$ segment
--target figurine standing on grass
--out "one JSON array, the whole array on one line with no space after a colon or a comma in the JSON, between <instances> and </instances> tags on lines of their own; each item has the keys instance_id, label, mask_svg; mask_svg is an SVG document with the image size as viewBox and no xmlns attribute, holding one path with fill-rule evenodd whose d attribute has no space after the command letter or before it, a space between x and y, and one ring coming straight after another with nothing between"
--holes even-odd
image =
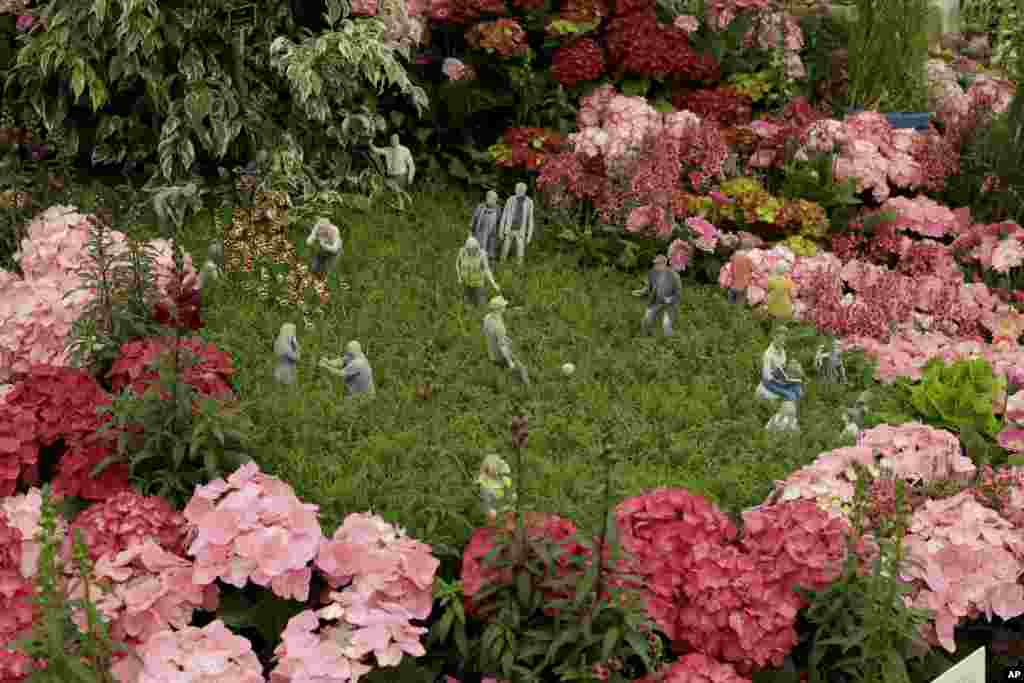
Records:
<instances>
[{"instance_id":1,"label":"figurine standing on grass","mask_svg":"<svg viewBox=\"0 0 1024 683\"><path fill-rule=\"evenodd\" d=\"M338 227L325 218L321 217L317 220L305 244L315 248L311 262L310 271L315 274L320 275L331 271L343 249L343 245Z\"/></svg>"},{"instance_id":2,"label":"figurine standing on grass","mask_svg":"<svg viewBox=\"0 0 1024 683\"><path fill-rule=\"evenodd\" d=\"M481 248L492 261L497 255L497 248L498 230L501 217L501 210L498 205L498 194L493 190L487 192L485 202L477 206L473 214L471 224L471 232L478 242Z\"/></svg>"},{"instance_id":3,"label":"figurine standing on grass","mask_svg":"<svg viewBox=\"0 0 1024 683\"><path fill-rule=\"evenodd\" d=\"M491 272L487 255L481 248L476 238L471 235L467 238L465 245L460 249L457 261L457 274L459 282L464 288L466 302L481 307L485 302L485 283L489 283L496 292L501 292L500 287L495 281Z\"/></svg>"},{"instance_id":4,"label":"figurine standing on grass","mask_svg":"<svg viewBox=\"0 0 1024 683\"><path fill-rule=\"evenodd\" d=\"M408 189L414 181L416 170L412 155L409 149L401 144L398 134L392 134L390 140L392 146L384 148L378 148L370 144L371 152L384 158L388 177L402 189Z\"/></svg>"},{"instance_id":5,"label":"figurine standing on grass","mask_svg":"<svg viewBox=\"0 0 1024 683\"><path fill-rule=\"evenodd\" d=\"M728 298L731 303L746 303L746 291L750 285L753 271L753 263L750 258L746 253L741 251L736 254L732 261L732 283L728 292Z\"/></svg>"},{"instance_id":6,"label":"figurine standing on grass","mask_svg":"<svg viewBox=\"0 0 1024 683\"><path fill-rule=\"evenodd\" d=\"M502 241L502 261L507 260L513 240L515 241L518 265L523 266L525 255L525 246L532 241L534 226L534 208L533 201L526 195L527 185L521 182L516 184L515 195L507 200L501 218L500 236Z\"/></svg>"},{"instance_id":7,"label":"figurine standing on grass","mask_svg":"<svg viewBox=\"0 0 1024 683\"><path fill-rule=\"evenodd\" d=\"M846 374L838 339L833 337L831 351L826 350L825 345L821 345L815 355L815 365L818 373L830 381L844 383L846 382Z\"/></svg>"},{"instance_id":8,"label":"figurine standing on grass","mask_svg":"<svg viewBox=\"0 0 1024 683\"><path fill-rule=\"evenodd\" d=\"M771 417L766 426L766 430L777 433L784 432L799 432L800 430L797 418L797 405L795 401L786 400L782 402L777 413Z\"/></svg>"},{"instance_id":9,"label":"figurine standing on grass","mask_svg":"<svg viewBox=\"0 0 1024 683\"><path fill-rule=\"evenodd\" d=\"M512 487L511 470L508 464L498 454L489 454L485 458L481 466L477 482L481 489L481 499L483 511L491 525L496 523L499 513L504 514L514 510L515 500L515 492Z\"/></svg>"},{"instance_id":10,"label":"figurine standing on grass","mask_svg":"<svg viewBox=\"0 0 1024 683\"><path fill-rule=\"evenodd\" d=\"M346 347L346 352L341 358L333 359L321 359L318 365L344 380L349 396L362 395L375 396L375 387L372 368L358 341L352 340Z\"/></svg>"},{"instance_id":11,"label":"figurine standing on grass","mask_svg":"<svg viewBox=\"0 0 1024 683\"><path fill-rule=\"evenodd\" d=\"M490 312L485 316L482 327L491 361L499 367L516 372L518 378L522 384L529 385L529 379L525 367L518 363L512 354L511 342L508 336L503 319L503 313L507 307L507 302L501 295L492 299L489 304Z\"/></svg>"},{"instance_id":12,"label":"figurine standing on grass","mask_svg":"<svg viewBox=\"0 0 1024 683\"><path fill-rule=\"evenodd\" d=\"M793 307L792 296L795 285L789 275L789 265L781 260L773 269L773 275L769 277L766 285L768 292L766 306L768 315L780 320L790 320L793 316Z\"/></svg>"},{"instance_id":13,"label":"figurine standing on grass","mask_svg":"<svg viewBox=\"0 0 1024 683\"><path fill-rule=\"evenodd\" d=\"M290 323L286 323L281 326L279 334L275 342L274 348L278 361L274 376L280 384L291 385L295 383L297 376L297 365L301 354L299 345L296 336L296 326Z\"/></svg>"},{"instance_id":14,"label":"figurine standing on grass","mask_svg":"<svg viewBox=\"0 0 1024 683\"><path fill-rule=\"evenodd\" d=\"M673 323L678 311L682 293L682 284L680 275L667 267L668 260L665 255L660 254L654 258L654 268L649 272L646 288L641 291L647 294L649 298L648 305L642 323L642 334L646 335L651 332L651 327L659 315L663 316L662 323L664 335L668 337L673 335Z\"/></svg>"},{"instance_id":15,"label":"figurine standing on grass","mask_svg":"<svg viewBox=\"0 0 1024 683\"><path fill-rule=\"evenodd\" d=\"M199 289L202 290L207 284L220 278L221 274L221 270L219 264L223 257L223 245L219 242L212 242L208 248L208 257L199 273L198 282Z\"/></svg>"}]
</instances>

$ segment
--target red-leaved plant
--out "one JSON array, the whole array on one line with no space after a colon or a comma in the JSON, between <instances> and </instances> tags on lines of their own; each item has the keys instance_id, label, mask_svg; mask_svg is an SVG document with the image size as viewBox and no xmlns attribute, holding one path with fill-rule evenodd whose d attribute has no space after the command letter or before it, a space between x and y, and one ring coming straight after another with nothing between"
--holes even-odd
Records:
<instances>
[{"instance_id":1,"label":"red-leaved plant","mask_svg":"<svg viewBox=\"0 0 1024 683\"><path fill-rule=\"evenodd\" d=\"M108 374L112 389L116 394L128 387L138 396L143 395L147 389L159 381L159 362L173 352L174 338L160 337L133 341L121 346L120 355ZM229 399L235 397L228 380L234 371L230 356L198 337L182 338L180 351L185 357L181 380L193 387L200 395L214 398Z\"/></svg>"}]
</instances>

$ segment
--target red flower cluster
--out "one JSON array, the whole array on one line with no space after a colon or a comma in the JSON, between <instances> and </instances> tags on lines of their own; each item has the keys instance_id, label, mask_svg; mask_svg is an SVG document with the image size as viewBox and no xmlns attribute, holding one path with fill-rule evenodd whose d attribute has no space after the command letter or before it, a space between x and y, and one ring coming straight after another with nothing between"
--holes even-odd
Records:
<instances>
[{"instance_id":1,"label":"red flower cluster","mask_svg":"<svg viewBox=\"0 0 1024 683\"><path fill-rule=\"evenodd\" d=\"M0 649L0 683L20 683L28 678L30 674L38 668L45 668L45 662L41 661L37 662L19 652L4 649Z\"/></svg>"},{"instance_id":2,"label":"red flower cluster","mask_svg":"<svg viewBox=\"0 0 1024 683\"><path fill-rule=\"evenodd\" d=\"M504 149L502 154L496 160L496 165L507 168L523 168L533 171L541 168L550 155L558 153L564 145L565 139L556 131L540 128L522 128L508 128L503 135L501 144Z\"/></svg>"},{"instance_id":3,"label":"red flower cluster","mask_svg":"<svg viewBox=\"0 0 1024 683\"><path fill-rule=\"evenodd\" d=\"M515 579L511 568L500 569L487 566L484 557L494 549L498 534L510 534L515 532L515 523L511 515L505 528L489 527L475 529L463 553L461 575L465 600L465 611L470 614L488 613L490 605L473 599L487 586L510 584ZM590 556L589 550L576 541L577 529L572 522L556 515L536 514L526 514L524 520L528 538L534 540L545 540L556 544L563 550L557 561L559 577L575 570L573 560ZM552 594L547 596L549 600L561 599L566 596Z\"/></svg>"},{"instance_id":4,"label":"red flower cluster","mask_svg":"<svg viewBox=\"0 0 1024 683\"><path fill-rule=\"evenodd\" d=\"M437 16L442 13L436 11L432 11L433 18L457 25L467 25L475 22L485 16L504 16L508 10L504 0L452 0L445 4L446 13L442 16Z\"/></svg>"},{"instance_id":5,"label":"red flower cluster","mask_svg":"<svg viewBox=\"0 0 1024 683\"><path fill-rule=\"evenodd\" d=\"M928 132L916 138L911 153L915 161L920 165L922 181L920 186L923 191L938 193L944 189L947 179L959 173L960 167L960 152L954 144L931 127Z\"/></svg>"},{"instance_id":6,"label":"red flower cluster","mask_svg":"<svg viewBox=\"0 0 1024 683\"><path fill-rule=\"evenodd\" d=\"M607 32L607 45L611 64L619 71L633 73L641 76L660 79L675 76L687 81L710 82L718 80L720 73L718 64L711 55L698 55L690 48L686 32L672 25L660 24L653 8L614 18L609 24Z\"/></svg>"},{"instance_id":7,"label":"red flower cluster","mask_svg":"<svg viewBox=\"0 0 1024 683\"><path fill-rule=\"evenodd\" d=\"M0 592L0 676L4 675L6 669L20 670L24 664L31 665L31 661L22 661L7 654L6 648L7 644L25 636L32 626L35 609L33 604L34 588L32 582L22 576L21 569L23 536L19 530L9 525L6 516L0 511L0 584L3 588ZM21 678L5 678L0 680L21 680Z\"/></svg>"},{"instance_id":8,"label":"red flower cluster","mask_svg":"<svg viewBox=\"0 0 1024 683\"><path fill-rule=\"evenodd\" d=\"M635 13L648 12L652 12L656 9L656 4L655 0L614 0L614 15L617 17L624 17Z\"/></svg>"},{"instance_id":9,"label":"red flower cluster","mask_svg":"<svg viewBox=\"0 0 1024 683\"><path fill-rule=\"evenodd\" d=\"M103 500L122 491L129 490L129 469L127 464L119 463L108 466L100 474L92 476L93 470L116 451L116 440L112 433L89 435L69 445L67 452L61 457L53 484L54 498L73 497L96 501Z\"/></svg>"},{"instance_id":10,"label":"red flower cluster","mask_svg":"<svg viewBox=\"0 0 1024 683\"><path fill-rule=\"evenodd\" d=\"M672 99L673 106L677 109L690 111L698 115L703 119L713 121L722 127L729 127L747 124L752 120L752 108L753 102L750 97L728 86L723 86L713 89L701 89L689 92L679 92Z\"/></svg>"},{"instance_id":11,"label":"red flower cluster","mask_svg":"<svg viewBox=\"0 0 1024 683\"><path fill-rule=\"evenodd\" d=\"M623 548L631 554L631 570L646 580L648 614L675 644L734 665L742 674L769 665L779 666L797 641L795 626L797 612L806 605L794 589L798 586L820 591L838 576L845 553L845 523L831 517L811 501L794 501L745 513L742 541L734 544L737 532L730 520L707 501L684 490L661 489L623 502L616 510Z\"/></svg>"},{"instance_id":12,"label":"red flower cluster","mask_svg":"<svg viewBox=\"0 0 1024 683\"><path fill-rule=\"evenodd\" d=\"M525 56L529 49L526 32L516 19L499 19L494 21L482 22L470 29L466 36L467 41L472 47L494 53L506 58Z\"/></svg>"},{"instance_id":13,"label":"red flower cluster","mask_svg":"<svg viewBox=\"0 0 1024 683\"><path fill-rule=\"evenodd\" d=\"M119 356L108 374L112 390L118 393L128 386L138 396L144 394L147 388L159 380L159 362L166 362L175 342L173 338L159 337L128 342L121 347ZM235 396L228 382L234 371L230 356L198 337L182 339L181 351L184 370L182 376L183 380L197 390L201 395L229 400Z\"/></svg>"},{"instance_id":14,"label":"red flower cluster","mask_svg":"<svg viewBox=\"0 0 1024 683\"><path fill-rule=\"evenodd\" d=\"M565 20L577 24L585 24L600 20L609 15L609 8L605 0L563 0L559 16Z\"/></svg>"},{"instance_id":15,"label":"red flower cluster","mask_svg":"<svg viewBox=\"0 0 1024 683\"><path fill-rule=\"evenodd\" d=\"M119 553L136 543L151 539L168 552L178 555L184 555L186 532L186 519L165 500L156 496L145 497L133 491L123 491L99 503L91 506L76 518L68 535L68 542L78 530L94 561L105 553Z\"/></svg>"},{"instance_id":16,"label":"red flower cluster","mask_svg":"<svg viewBox=\"0 0 1024 683\"><path fill-rule=\"evenodd\" d=\"M642 679L638 683L750 683L750 679L740 676L731 665L722 663L699 653L692 653L684 656L677 661Z\"/></svg>"},{"instance_id":17,"label":"red flower cluster","mask_svg":"<svg viewBox=\"0 0 1024 683\"><path fill-rule=\"evenodd\" d=\"M605 59L603 49L591 38L582 38L570 44L562 47L554 52L551 73L554 79L566 87L571 88L582 82L596 80L605 72Z\"/></svg>"},{"instance_id":18,"label":"red flower cluster","mask_svg":"<svg viewBox=\"0 0 1024 683\"><path fill-rule=\"evenodd\" d=\"M878 528L882 520L892 520L896 514L896 492L897 482L895 478L889 477L884 477L873 480L868 488L865 515L866 528L874 530ZM928 499L923 493L908 486L904 488L904 514L909 516Z\"/></svg>"},{"instance_id":19,"label":"red flower cluster","mask_svg":"<svg viewBox=\"0 0 1024 683\"><path fill-rule=\"evenodd\" d=\"M541 10L545 8L547 4L547 0L511 0L512 6L526 12Z\"/></svg>"},{"instance_id":20,"label":"red flower cluster","mask_svg":"<svg viewBox=\"0 0 1024 683\"><path fill-rule=\"evenodd\" d=\"M72 368L37 365L0 401L0 496L13 495L19 483L33 485L39 482L38 459L41 448L63 443L66 452L58 464L58 480L74 463L74 457L65 463L66 455L97 447L98 439L95 433L104 421L97 415L96 408L110 403L110 398L89 374ZM101 485L90 493L103 497L127 487L127 471L114 467L104 472Z\"/></svg>"},{"instance_id":21,"label":"red flower cluster","mask_svg":"<svg viewBox=\"0 0 1024 683\"><path fill-rule=\"evenodd\" d=\"M812 107L804 97L797 97L790 101L779 115L762 117L758 120L773 124L778 127L771 135L757 135L753 140L751 160L758 157L772 157L772 165L780 168L791 158L791 152L795 152L798 147L806 141L807 131L814 122L827 118L826 114Z\"/></svg>"}]
</instances>

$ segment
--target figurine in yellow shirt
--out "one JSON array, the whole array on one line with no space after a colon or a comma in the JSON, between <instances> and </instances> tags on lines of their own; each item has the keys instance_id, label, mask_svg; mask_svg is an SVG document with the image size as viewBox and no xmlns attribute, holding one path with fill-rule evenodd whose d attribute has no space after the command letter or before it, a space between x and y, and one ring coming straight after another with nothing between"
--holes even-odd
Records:
<instances>
[{"instance_id":1,"label":"figurine in yellow shirt","mask_svg":"<svg viewBox=\"0 0 1024 683\"><path fill-rule=\"evenodd\" d=\"M779 262L773 270L773 275L767 280L767 299L766 306L768 314L777 319L790 320L793 316L793 307L792 296L796 285L788 275L789 267L787 263Z\"/></svg>"}]
</instances>

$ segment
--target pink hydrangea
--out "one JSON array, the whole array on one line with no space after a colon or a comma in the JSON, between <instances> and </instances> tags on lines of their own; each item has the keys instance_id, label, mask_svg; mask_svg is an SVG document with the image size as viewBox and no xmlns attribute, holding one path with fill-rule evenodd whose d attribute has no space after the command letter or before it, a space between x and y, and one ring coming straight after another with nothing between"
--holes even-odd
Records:
<instances>
[{"instance_id":1,"label":"pink hydrangea","mask_svg":"<svg viewBox=\"0 0 1024 683\"><path fill-rule=\"evenodd\" d=\"M189 525L189 554L196 558L193 579L197 585L207 585L218 579L240 588L250 581L264 587L269 586L274 594L287 599L307 600L312 571L308 565L317 554L322 538L316 505L302 503L289 485L277 478L263 474L255 463L249 462L225 479L218 479L197 488L183 513Z\"/></svg>"},{"instance_id":2,"label":"pink hydrangea","mask_svg":"<svg viewBox=\"0 0 1024 683\"><path fill-rule=\"evenodd\" d=\"M702 217L697 216L686 219L686 224L694 233L697 237L694 243L697 248L709 253L714 251L719 238L719 231L714 225Z\"/></svg>"},{"instance_id":3,"label":"pink hydrangea","mask_svg":"<svg viewBox=\"0 0 1024 683\"><path fill-rule=\"evenodd\" d=\"M111 629L111 637L120 642L141 644L159 632L169 629L182 629L190 624L195 610L213 611L218 605L218 589L213 585L197 585L192 581L193 565L186 559L168 552L150 539L119 553L105 553L95 563L90 584L90 598ZM69 581L68 594L71 599L84 599L86 587L79 577L75 576ZM86 614L76 610L71 617L81 630L87 628Z\"/></svg>"},{"instance_id":4,"label":"pink hydrangea","mask_svg":"<svg viewBox=\"0 0 1024 683\"><path fill-rule=\"evenodd\" d=\"M677 661L642 679L640 683L750 683L750 679L740 676L730 664L723 663L699 653L692 653L684 656Z\"/></svg>"},{"instance_id":5,"label":"pink hydrangea","mask_svg":"<svg viewBox=\"0 0 1024 683\"><path fill-rule=\"evenodd\" d=\"M668 254L669 265L674 271L679 272L685 271L689 263L693 253L693 246L690 242L680 239L676 239L669 245Z\"/></svg>"},{"instance_id":6,"label":"pink hydrangea","mask_svg":"<svg viewBox=\"0 0 1024 683\"><path fill-rule=\"evenodd\" d=\"M684 31L688 35L696 32L699 28L699 18L689 15L678 15L673 21L674 26Z\"/></svg>"},{"instance_id":7,"label":"pink hydrangea","mask_svg":"<svg viewBox=\"0 0 1024 683\"><path fill-rule=\"evenodd\" d=\"M881 210L896 213L896 225L898 229L910 231L926 237L941 238L954 229L958 224L958 220L951 209L923 195L919 195L912 198L900 197L891 198L882 204Z\"/></svg>"},{"instance_id":8,"label":"pink hydrangea","mask_svg":"<svg viewBox=\"0 0 1024 683\"><path fill-rule=\"evenodd\" d=\"M32 488L25 493L0 499L0 518L5 519L8 525L21 533L21 558L20 571L23 578L32 580L35 576L41 547L39 540L42 497L39 488ZM63 518L58 518L58 534L64 534L67 525Z\"/></svg>"},{"instance_id":9,"label":"pink hydrangea","mask_svg":"<svg viewBox=\"0 0 1024 683\"><path fill-rule=\"evenodd\" d=\"M168 630L157 633L136 650L142 662L137 677L134 681L121 675L118 679L120 683L265 683L261 665L248 640L234 634L219 619L200 629L189 626L177 631Z\"/></svg>"},{"instance_id":10,"label":"pink hydrangea","mask_svg":"<svg viewBox=\"0 0 1024 683\"><path fill-rule=\"evenodd\" d=\"M924 634L929 641L951 652L955 652L954 629L963 619L974 619L984 614L989 619L996 615L1003 619L1011 619L1024 613L1024 588L1017 580L1024 572L1024 534L996 512L979 504L968 490L950 498L928 501L913 516L905 544L908 560L901 573L903 580L913 581L915 592L906 598L908 604L936 611L934 622L927 625Z\"/></svg>"},{"instance_id":11,"label":"pink hydrangea","mask_svg":"<svg viewBox=\"0 0 1024 683\"><path fill-rule=\"evenodd\" d=\"M270 674L270 683L296 683L310 681L321 683L353 683L372 670L370 666L359 661L363 655L353 642L352 628L346 624L322 624L318 613L308 609L289 620L281 637L281 642L274 651L277 665Z\"/></svg>"}]
</instances>

